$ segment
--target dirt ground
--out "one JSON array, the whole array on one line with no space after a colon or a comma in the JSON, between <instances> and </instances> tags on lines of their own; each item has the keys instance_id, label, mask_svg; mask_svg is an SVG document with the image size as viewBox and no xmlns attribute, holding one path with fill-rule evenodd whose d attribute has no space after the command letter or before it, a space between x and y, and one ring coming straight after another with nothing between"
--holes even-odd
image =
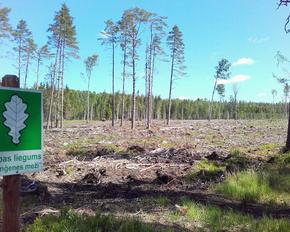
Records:
<instances>
[{"instance_id":1,"label":"dirt ground","mask_svg":"<svg viewBox=\"0 0 290 232\"><path fill-rule=\"evenodd\" d=\"M174 205L183 197L188 197L200 202L217 204L221 206L228 205L239 208L239 204L233 201L227 201L211 193L208 182L201 180L188 182L186 177L201 160L212 159L222 162L234 151L238 150L244 155L254 160L253 165L258 167L259 163L278 152L285 142L287 125L286 120L264 121L254 121L214 120L210 121L173 121L170 126L166 126L163 121L154 122L151 130L146 130L143 122L139 122L135 130L130 130L129 123L122 128L118 126L112 128L109 122L92 122L88 124L81 122L66 122L64 130L54 129L45 132L45 168L43 172L26 175L31 180L35 180L48 188L48 194L41 194L23 207L22 216L24 223L28 223L36 216L56 212L61 208L69 206L81 212L92 214L97 211L123 216L139 216L143 221L173 226L178 231L180 227L193 231L193 226L184 221L172 224L166 215L176 209ZM165 196L173 203L165 207L156 206L152 199L159 196ZM222 174L211 181L219 181L223 178ZM259 206L254 213L258 214ZM246 211L252 211L250 206Z\"/></svg>"}]
</instances>

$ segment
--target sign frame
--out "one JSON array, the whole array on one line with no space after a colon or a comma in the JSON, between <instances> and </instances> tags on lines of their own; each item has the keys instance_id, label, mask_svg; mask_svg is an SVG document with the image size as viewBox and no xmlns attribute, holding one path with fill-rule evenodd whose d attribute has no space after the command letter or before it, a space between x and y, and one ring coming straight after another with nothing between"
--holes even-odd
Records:
<instances>
[{"instance_id":1,"label":"sign frame","mask_svg":"<svg viewBox=\"0 0 290 232\"><path fill-rule=\"evenodd\" d=\"M0 173L0 176L7 176L21 174L25 173L38 172L43 170L44 162L44 138L43 121L44 117L43 113L43 91L35 90L30 90L18 88L10 87L4 87L0 85L0 91L5 90L18 92L31 93L36 93L40 94L40 101L41 107L40 111L41 115L40 120L40 127L41 125L40 132L40 149L28 150L11 150L7 149L7 151L0 151L0 157L5 155L6 157L10 156L12 157L17 154L18 155L30 155L41 154L42 158L40 161L41 165L37 170L22 170L6 173L8 174L3 173ZM19 161L13 161L16 162L21 162ZM17 94L18 93L14 94L17 95ZM1 114L3 113L2 111Z\"/></svg>"}]
</instances>

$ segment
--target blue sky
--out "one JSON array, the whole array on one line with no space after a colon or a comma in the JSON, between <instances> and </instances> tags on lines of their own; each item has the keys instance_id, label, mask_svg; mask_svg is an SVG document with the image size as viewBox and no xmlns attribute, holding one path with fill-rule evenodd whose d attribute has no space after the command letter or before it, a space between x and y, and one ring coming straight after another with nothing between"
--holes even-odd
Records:
<instances>
[{"instance_id":1,"label":"blue sky","mask_svg":"<svg viewBox=\"0 0 290 232\"><path fill-rule=\"evenodd\" d=\"M184 0L87 0L84 1L74 0L50 1L40 0L0 0L1 5L12 8L10 16L11 23L14 27L20 19L26 20L38 45L46 44L48 24L52 23L55 12L59 10L63 1L67 4L71 11L76 27L81 59L72 61L66 65L65 82L70 88L79 89L86 89L86 80L82 79L80 73L85 72L83 61L86 57L94 53L98 53L100 57L99 65L94 70L92 80L92 90L111 92L111 51L102 46L97 40L100 36L100 31L104 30L104 21L111 18L115 21L119 20L124 10L134 7L140 7L163 16L167 16L168 32L175 23L179 26L184 35L185 51L185 57L187 69L187 75L174 83L173 97L194 99L199 98L209 98L213 87L214 67L221 58L226 58L235 64L231 69L232 79L226 83L226 99L232 94L232 83L236 82L239 87L239 99L250 101L272 101L271 89L276 88L279 93L277 100L282 100L282 87L272 78L272 73L283 74L277 68L274 58L276 51L280 50L286 56L290 57L290 34L286 35L283 29L285 19L290 12L290 8L283 7L277 11L277 0L210 0L206 1ZM168 97L170 64L158 60L153 92L164 98ZM6 42L0 45L1 55L5 54L9 57L0 57L0 76L9 73L17 73L14 65L16 61L12 51L13 44ZM144 47L139 48L140 59L137 65L137 86L142 94L144 90L144 59ZM121 90L121 52L118 47L116 59L116 89ZM35 80L35 65L31 69L28 82L31 86ZM127 92L131 92L131 80L127 80ZM42 67L42 77L47 71L46 67ZM143 46L148 39L143 38Z\"/></svg>"}]
</instances>

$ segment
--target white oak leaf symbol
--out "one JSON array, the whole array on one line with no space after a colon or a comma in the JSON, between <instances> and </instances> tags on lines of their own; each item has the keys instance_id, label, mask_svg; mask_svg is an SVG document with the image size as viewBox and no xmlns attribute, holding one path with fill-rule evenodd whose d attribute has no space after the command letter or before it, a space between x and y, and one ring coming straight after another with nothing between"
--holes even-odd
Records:
<instances>
[{"instance_id":1,"label":"white oak leaf symbol","mask_svg":"<svg viewBox=\"0 0 290 232\"><path fill-rule=\"evenodd\" d=\"M19 140L21 136L20 131L24 129L26 126L24 122L30 116L24 112L27 108L27 105L25 104L21 98L16 95L14 95L13 97L12 95L10 102L6 102L5 104L6 110L3 114L6 120L4 121L4 125L8 127L11 131L7 134L12 137L12 142L15 144L19 144L21 140Z\"/></svg>"}]
</instances>

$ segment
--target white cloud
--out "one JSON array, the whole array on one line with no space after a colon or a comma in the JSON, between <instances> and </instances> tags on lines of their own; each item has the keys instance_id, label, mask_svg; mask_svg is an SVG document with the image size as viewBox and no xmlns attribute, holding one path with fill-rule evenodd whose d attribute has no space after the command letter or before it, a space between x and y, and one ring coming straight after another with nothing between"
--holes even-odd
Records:
<instances>
[{"instance_id":1,"label":"white cloud","mask_svg":"<svg viewBox=\"0 0 290 232\"><path fill-rule=\"evenodd\" d=\"M255 61L251 58L241 58L239 59L233 63L233 66L244 65L251 65L255 63Z\"/></svg>"},{"instance_id":2,"label":"white cloud","mask_svg":"<svg viewBox=\"0 0 290 232\"><path fill-rule=\"evenodd\" d=\"M187 97L183 96L179 96L178 99L180 100L184 100L189 99Z\"/></svg>"},{"instance_id":3,"label":"white cloud","mask_svg":"<svg viewBox=\"0 0 290 232\"><path fill-rule=\"evenodd\" d=\"M267 42L270 38L268 37L250 37L249 39L248 37L248 42L255 44L259 44Z\"/></svg>"},{"instance_id":4,"label":"white cloud","mask_svg":"<svg viewBox=\"0 0 290 232\"><path fill-rule=\"evenodd\" d=\"M231 84L245 81L250 79L252 77L248 75L238 74L240 75L236 75L229 79L224 80L224 79L219 80L218 79L217 84Z\"/></svg>"},{"instance_id":5,"label":"white cloud","mask_svg":"<svg viewBox=\"0 0 290 232\"><path fill-rule=\"evenodd\" d=\"M264 92L259 92L261 93L257 93L258 98L259 97L264 97L268 95Z\"/></svg>"}]
</instances>

